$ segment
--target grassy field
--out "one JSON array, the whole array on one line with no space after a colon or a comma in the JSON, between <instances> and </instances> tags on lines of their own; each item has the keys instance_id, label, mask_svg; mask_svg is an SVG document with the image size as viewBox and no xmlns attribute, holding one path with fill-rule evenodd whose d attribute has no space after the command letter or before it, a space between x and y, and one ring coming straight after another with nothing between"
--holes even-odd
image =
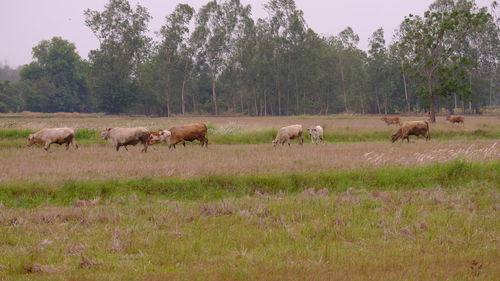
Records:
<instances>
[{"instance_id":1,"label":"grassy field","mask_svg":"<svg viewBox=\"0 0 500 281\"><path fill-rule=\"evenodd\" d=\"M389 127L375 116L307 116L266 118L234 117L142 118L78 114L48 114L0 115L0 280L496 280L500 274L500 216L500 117L466 117L465 125L451 125L440 118L431 127L432 140L390 144L388 138L396 126ZM98 139L100 128L119 126L145 126L156 129L200 121L209 124L209 149L192 145L171 150L164 146L154 146L146 153L140 153L140 146L117 152L108 144ZM306 126L318 124L325 126L327 143L322 144L273 148L270 142L278 127L297 123ZM79 150L65 150L55 144L48 153L39 147L25 148L27 134L42 128L68 126L78 129ZM404 120L423 119L404 116Z\"/></svg>"}]
</instances>

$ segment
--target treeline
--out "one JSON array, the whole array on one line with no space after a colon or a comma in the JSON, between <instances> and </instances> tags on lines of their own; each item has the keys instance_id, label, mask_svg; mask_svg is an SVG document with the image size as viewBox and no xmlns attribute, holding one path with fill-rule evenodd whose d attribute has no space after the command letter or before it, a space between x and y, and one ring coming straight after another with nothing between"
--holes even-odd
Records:
<instances>
[{"instance_id":1,"label":"treeline","mask_svg":"<svg viewBox=\"0 0 500 281\"><path fill-rule=\"evenodd\" d=\"M159 40L155 41L147 35L150 16L146 8L138 5L133 9L127 0L110 0L102 11L85 10L85 23L99 40L100 48L90 52L88 60L83 60L76 52L74 44L58 37L43 41L33 48L33 62L21 68L19 81L0 80L0 112L30 111L51 112L63 111L125 113L166 116L182 114L233 114L266 115L327 114L346 112L386 114L416 111L461 110L475 111L487 105L498 105L500 99L498 94L500 41L499 20L495 2L488 8L479 8L473 0L436 0L422 16L410 15L404 18L391 43L387 45L382 28L375 30L370 38L368 52L358 49L359 37L349 26L336 36L321 36L307 26L301 10L296 7L294 0L269 0L265 5L267 17L255 20L251 16L251 6L242 5L239 0L211 1L196 11L187 4L179 4L173 12L165 18L165 23L157 33Z\"/></svg>"}]
</instances>

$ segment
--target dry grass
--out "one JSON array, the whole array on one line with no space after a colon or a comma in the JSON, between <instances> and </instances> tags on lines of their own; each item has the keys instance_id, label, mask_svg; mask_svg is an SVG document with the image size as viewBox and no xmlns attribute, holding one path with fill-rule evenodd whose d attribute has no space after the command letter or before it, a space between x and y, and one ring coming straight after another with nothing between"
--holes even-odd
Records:
<instances>
[{"instance_id":1,"label":"dry grass","mask_svg":"<svg viewBox=\"0 0 500 281\"><path fill-rule=\"evenodd\" d=\"M31 210L0 207L0 280L7 280L455 280L496 280L500 273L499 222L498 214L500 195L496 187L476 185L470 188L416 190L412 191L368 191L351 189L345 192L332 194L315 192L293 196L271 196L260 194L250 197L211 202L196 202L159 201L152 198L145 204L132 196L117 202L103 202L84 206L58 207L42 206Z\"/></svg>"},{"instance_id":2,"label":"dry grass","mask_svg":"<svg viewBox=\"0 0 500 281\"><path fill-rule=\"evenodd\" d=\"M24 116L0 115L0 129L14 128L36 130L48 127L59 127L66 126L78 129L95 129L100 130L107 127L124 127L145 126L151 129L162 129L177 125L199 122L203 122L212 126L221 131L239 129L247 131L278 128L292 124L301 124L305 127L316 125L322 125L326 131L352 131L356 132L395 131L396 125L388 126L377 116L302 116L280 117L181 117L161 118L125 117L105 116L94 114L74 116L68 112L69 116L50 115L44 118L33 116ZM500 116L465 116L465 124L454 125L446 121L444 117L437 117L437 124L431 124L431 133L433 129L448 131L471 131L479 129L500 131ZM419 120L426 119L421 117L401 117L402 121Z\"/></svg>"},{"instance_id":3,"label":"dry grass","mask_svg":"<svg viewBox=\"0 0 500 281\"><path fill-rule=\"evenodd\" d=\"M291 146L273 148L271 144L267 145L213 145L206 149L195 146L180 147L170 150L165 146L154 146L146 153L141 153L139 146L116 152L112 146L93 145L84 147L77 151L71 150L65 151L64 147L54 146L49 153L38 147L26 148L10 148L0 149L0 158L1 182L24 181L62 182L68 180L86 181L91 180L118 179L173 176L182 178L201 177L214 174L233 175L244 175L289 172L314 172L367 167L409 166L451 161L459 157L473 161L500 160L500 145L495 141L488 140L469 142L464 141L432 142L427 143L420 139L414 143L383 143L379 142L327 144L317 145L307 144L301 147L295 143Z\"/></svg>"}]
</instances>

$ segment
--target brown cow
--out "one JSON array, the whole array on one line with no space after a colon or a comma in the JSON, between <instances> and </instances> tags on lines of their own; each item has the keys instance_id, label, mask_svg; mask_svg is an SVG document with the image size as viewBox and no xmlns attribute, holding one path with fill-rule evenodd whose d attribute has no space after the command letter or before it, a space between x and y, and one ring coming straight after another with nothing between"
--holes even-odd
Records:
<instances>
[{"instance_id":1,"label":"brown cow","mask_svg":"<svg viewBox=\"0 0 500 281\"><path fill-rule=\"evenodd\" d=\"M401 123L400 118L396 116L397 117L386 117L388 116L381 118L381 120L383 120L387 125L396 124L401 125Z\"/></svg>"},{"instance_id":2,"label":"brown cow","mask_svg":"<svg viewBox=\"0 0 500 281\"><path fill-rule=\"evenodd\" d=\"M137 127L133 128L106 128L101 132L101 136L104 140L108 140L110 143L116 147L116 151L119 151L120 146L124 146L128 152L127 145L135 145L140 142L144 145L142 152L147 152L148 144L148 139L150 134L147 128L143 127Z\"/></svg>"},{"instance_id":3,"label":"brown cow","mask_svg":"<svg viewBox=\"0 0 500 281\"><path fill-rule=\"evenodd\" d=\"M175 145L181 142L185 147L185 141L189 141L191 142L195 140L199 140L202 146L208 147L207 131L207 126L202 123L195 123L193 124L173 127L168 130L170 132L170 136L166 137L170 149L171 147L175 148Z\"/></svg>"},{"instance_id":4,"label":"brown cow","mask_svg":"<svg viewBox=\"0 0 500 281\"><path fill-rule=\"evenodd\" d=\"M462 123L463 125L464 121L464 116L457 115L453 116L455 115L449 115L446 117L446 121L447 120L453 124L456 123Z\"/></svg>"},{"instance_id":5,"label":"brown cow","mask_svg":"<svg viewBox=\"0 0 500 281\"><path fill-rule=\"evenodd\" d=\"M34 144L43 144L46 151L49 149L51 144L54 143L61 145L66 143L66 150L68 150L70 144L76 149L78 149L78 145L76 143L75 133L73 129L69 128L47 128L39 131L33 134L30 134L28 138L28 142L27 146L31 146Z\"/></svg>"},{"instance_id":6,"label":"brown cow","mask_svg":"<svg viewBox=\"0 0 500 281\"><path fill-rule=\"evenodd\" d=\"M426 139L426 141L430 140L431 138L429 134L429 125L428 121L410 121L402 124L402 126L391 136L391 140L393 143L400 138L401 138L403 142L406 138L408 143L409 141L409 137L410 135L419 136L424 136Z\"/></svg>"}]
</instances>

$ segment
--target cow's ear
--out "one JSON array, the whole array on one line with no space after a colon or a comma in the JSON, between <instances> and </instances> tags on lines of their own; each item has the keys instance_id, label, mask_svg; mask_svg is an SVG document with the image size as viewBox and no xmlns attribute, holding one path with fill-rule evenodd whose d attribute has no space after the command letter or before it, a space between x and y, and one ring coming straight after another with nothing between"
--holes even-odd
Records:
<instances>
[{"instance_id":1,"label":"cow's ear","mask_svg":"<svg viewBox=\"0 0 500 281\"><path fill-rule=\"evenodd\" d=\"M113 128L106 128L106 131L109 131Z\"/></svg>"}]
</instances>

